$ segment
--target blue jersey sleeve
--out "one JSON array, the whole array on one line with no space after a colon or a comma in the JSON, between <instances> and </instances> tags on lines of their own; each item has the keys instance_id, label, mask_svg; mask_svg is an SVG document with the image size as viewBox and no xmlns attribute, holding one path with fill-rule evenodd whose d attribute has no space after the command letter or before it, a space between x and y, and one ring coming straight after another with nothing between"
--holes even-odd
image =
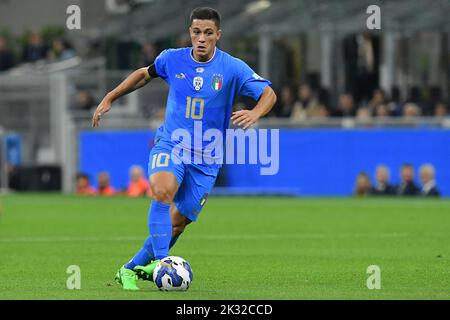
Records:
<instances>
[{"instance_id":1,"label":"blue jersey sleeve","mask_svg":"<svg viewBox=\"0 0 450 320\"><path fill-rule=\"evenodd\" d=\"M260 97L262 93L267 86L271 85L271 82L261 77L249 67L246 63L241 60L237 59L237 65L238 87L238 95L250 97L257 101Z\"/></svg>"},{"instance_id":2,"label":"blue jersey sleeve","mask_svg":"<svg viewBox=\"0 0 450 320\"><path fill-rule=\"evenodd\" d=\"M154 62L157 75L161 78L168 82L168 73L167 68L168 62L168 58L170 54L170 50L163 50L157 57Z\"/></svg>"}]
</instances>

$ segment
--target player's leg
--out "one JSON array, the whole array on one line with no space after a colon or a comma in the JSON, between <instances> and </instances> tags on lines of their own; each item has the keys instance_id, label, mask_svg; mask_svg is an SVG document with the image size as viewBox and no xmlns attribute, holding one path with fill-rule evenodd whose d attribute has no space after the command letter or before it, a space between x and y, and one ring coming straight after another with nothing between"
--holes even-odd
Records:
<instances>
[{"instance_id":1,"label":"player's leg","mask_svg":"<svg viewBox=\"0 0 450 320\"><path fill-rule=\"evenodd\" d=\"M172 239L170 245L171 249L173 247L181 234L190 223L197 221L198 217L206 202L207 198L213 187L216 180L216 175L207 174L198 168L192 165L186 166L184 178L174 199L174 204L171 209L172 223Z\"/></svg>"},{"instance_id":2,"label":"player's leg","mask_svg":"<svg viewBox=\"0 0 450 320\"><path fill-rule=\"evenodd\" d=\"M139 266L145 266L151 264L150 268L154 269L157 263L161 259L168 256L169 248L172 237L172 227L170 209L171 204L178 187L178 181L173 173L164 171L159 171L151 175L149 180L153 198L149 211L148 222L150 236L146 240L143 247L139 251L131 260L120 269L116 276L117 281L122 284L124 289L131 290L138 290L136 283L138 277L149 281L150 272L141 274Z\"/></svg>"},{"instance_id":3,"label":"player's leg","mask_svg":"<svg viewBox=\"0 0 450 320\"><path fill-rule=\"evenodd\" d=\"M198 217L206 202L207 198L213 187L216 180L216 175L206 174L192 165L186 167L183 181L180 185L179 189L174 198L174 206L177 208L173 212L174 223L175 221L177 226L174 231L174 235L183 230L189 223L197 221Z\"/></svg>"},{"instance_id":4,"label":"player's leg","mask_svg":"<svg viewBox=\"0 0 450 320\"><path fill-rule=\"evenodd\" d=\"M154 200L152 204L149 216L149 230L154 257L157 260L163 259L169 255L169 248L172 235L172 225L170 212L170 208L178 188L178 182L174 174L170 172L161 171L151 175L150 180L150 185L153 194Z\"/></svg>"},{"instance_id":5,"label":"player's leg","mask_svg":"<svg viewBox=\"0 0 450 320\"><path fill-rule=\"evenodd\" d=\"M187 225L191 223L192 221L186 217L182 215L180 211L177 208L175 204L172 204L171 208L170 209L172 225L172 238L170 244L170 248L172 248L175 244L179 237L184 231Z\"/></svg>"},{"instance_id":6,"label":"player's leg","mask_svg":"<svg viewBox=\"0 0 450 320\"><path fill-rule=\"evenodd\" d=\"M174 202L170 209L172 225L172 238L170 242L170 249L175 244L181 234L190 223L197 220L198 216L204 205L207 197L213 186L216 178L215 176L207 175L197 169L187 167L182 182L179 187L174 199ZM153 281L152 280L153 271L157 264L158 259L145 266L137 266L135 269L140 279Z\"/></svg>"},{"instance_id":7,"label":"player's leg","mask_svg":"<svg viewBox=\"0 0 450 320\"><path fill-rule=\"evenodd\" d=\"M121 268L116 276L117 281L122 284L125 289L137 290L136 282L137 278L136 271L138 266L144 266L155 259L160 259L168 256L170 241L172 237L172 228L170 212L170 206L177 191L178 185L182 182L184 174L184 166L181 162L174 163L170 156L170 148L163 145L157 145L151 151L149 165L149 181L153 200L150 207L148 216L149 236L144 243L143 248L126 264Z\"/></svg>"},{"instance_id":8,"label":"player's leg","mask_svg":"<svg viewBox=\"0 0 450 320\"><path fill-rule=\"evenodd\" d=\"M158 202L163 204L173 198L172 194L178 187L178 183L174 175L169 172L161 171L154 174L150 178L150 185L152 189L153 199L152 203L149 209L148 220L149 231L152 229L151 224L155 224L153 223L159 213L157 208L162 206ZM155 259L155 255L152 242L152 237L151 235L145 240L144 245L141 249L125 266L127 269L134 270L136 266L145 266L153 260ZM153 193L155 189L159 193Z\"/></svg>"},{"instance_id":9,"label":"player's leg","mask_svg":"<svg viewBox=\"0 0 450 320\"><path fill-rule=\"evenodd\" d=\"M187 225L191 223L191 220L183 216L178 210L173 203L170 208L170 213L172 225L172 237L169 245L169 249L172 248ZM148 261L148 263L135 266L133 271L136 271L137 277L142 280L153 281L153 272L160 260L154 260L153 255L152 257L142 261Z\"/></svg>"},{"instance_id":10,"label":"player's leg","mask_svg":"<svg viewBox=\"0 0 450 320\"><path fill-rule=\"evenodd\" d=\"M172 238L170 244L170 249L174 246L179 237L184 231L187 225L197 220L198 216L206 202L207 198L213 187L216 179L216 175L209 175L204 173L194 166L186 166L184 178L174 199L174 203L171 209L172 227Z\"/></svg>"}]
</instances>

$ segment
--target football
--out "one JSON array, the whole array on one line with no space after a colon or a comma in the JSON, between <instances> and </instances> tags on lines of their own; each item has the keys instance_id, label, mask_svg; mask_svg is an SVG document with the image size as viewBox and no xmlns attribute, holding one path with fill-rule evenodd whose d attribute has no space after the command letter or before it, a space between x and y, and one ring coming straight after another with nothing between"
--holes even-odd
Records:
<instances>
[{"instance_id":1,"label":"football","mask_svg":"<svg viewBox=\"0 0 450 320\"><path fill-rule=\"evenodd\" d=\"M165 291L184 291L188 290L191 284L193 277L193 273L191 268L188 262L180 257L174 256L170 256L161 260L156 267L153 273L153 279L155 284L160 290Z\"/></svg>"}]
</instances>

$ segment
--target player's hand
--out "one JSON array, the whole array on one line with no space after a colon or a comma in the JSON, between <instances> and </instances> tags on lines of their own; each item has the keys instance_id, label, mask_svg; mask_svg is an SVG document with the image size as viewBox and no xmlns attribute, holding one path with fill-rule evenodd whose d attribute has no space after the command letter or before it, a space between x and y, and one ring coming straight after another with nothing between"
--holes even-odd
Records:
<instances>
[{"instance_id":1,"label":"player's hand","mask_svg":"<svg viewBox=\"0 0 450 320\"><path fill-rule=\"evenodd\" d=\"M234 125L238 124L236 125L243 127L243 129L247 129L248 128L252 125L258 120L260 116L253 110L240 110L232 113L231 121L232 119Z\"/></svg>"},{"instance_id":2,"label":"player's hand","mask_svg":"<svg viewBox=\"0 0 450 320\"><path fill-rule=\"evenodd\" d=\"M104 99L99 105L96 110L93 116L92 121L92 126L94 127L98 127L101 117L110 110L111 106L111 102L107 100Z\"/></svg>"}]
</instances>

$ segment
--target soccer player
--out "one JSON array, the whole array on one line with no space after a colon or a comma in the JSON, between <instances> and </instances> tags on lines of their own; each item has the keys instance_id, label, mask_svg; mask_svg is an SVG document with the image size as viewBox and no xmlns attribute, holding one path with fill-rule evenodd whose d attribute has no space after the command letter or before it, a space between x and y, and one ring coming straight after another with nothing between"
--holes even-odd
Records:
<instances>
[{"instance_id":1,"label":"soccer player","mask_svg":"<svg viewBox=\"0 0 450 320\"><path fill-rule=\"evenodd\" d=\"M93 126L97 127L102 116L109 111L113 102L122 96L142 87L154 78L160 77L167 82L170 88L166 108L165 122L157 131L155 138L155 145L150 152L148 174L153 200L150 207L148 219L149 235L140 251L127 263L119 269L115 279L127 290L138 290L137 279L151 280L153 271L159 261L169 255L169 251L189 223L196 221L215 182L221 163L206 161L182 161L173 150L177 144L173 141L173 132L178 129L188 130L193 135L194 129L200 127L204 132L209 129L219 130L224 135L231 119L233 123L246 129L271 110L276 101L276 96L269 81L260 77L244 62L215 47L221 36L219 13L214 9L203 7L194 9L191 14L189 31L193 47L163 50L149 67L136 70L104 98L93 115ZM232 103L237 95L249 96L258 102L252 110L241 110L232 113ZM193 138L191 145L184 145L187 151L192 151L191 156L202 154L209 142L203 142L196 146Z\"/></svg>"}]
</instances>

